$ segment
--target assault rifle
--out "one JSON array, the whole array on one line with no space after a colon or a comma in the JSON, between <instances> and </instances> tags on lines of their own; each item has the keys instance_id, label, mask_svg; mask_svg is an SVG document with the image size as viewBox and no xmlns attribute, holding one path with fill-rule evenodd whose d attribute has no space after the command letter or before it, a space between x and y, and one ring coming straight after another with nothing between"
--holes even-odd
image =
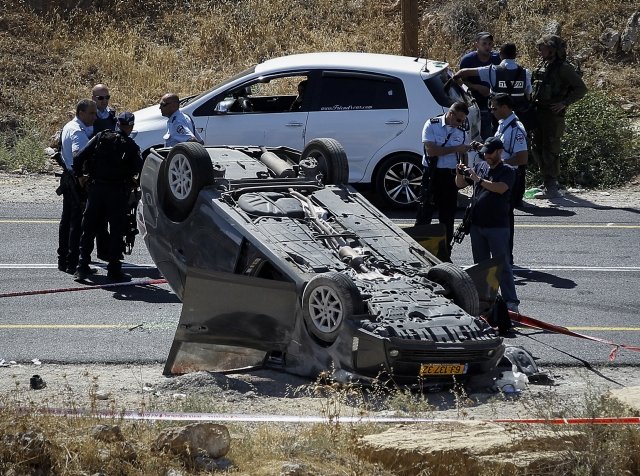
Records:
<instances>
[{"instance_id":1,"label":"assault rifle","mask_svg":"<svg viewBox=\"0 0 640 476\"><path fill-rule=\"evenodd\" d=\"M141 197L141 190L136 181L133 186L129 197L124 238L124 254L130 255L132 252L136 236L139 232L137 226L137 222L136 215L137 207Z\"/></svg>"}]
</instances>

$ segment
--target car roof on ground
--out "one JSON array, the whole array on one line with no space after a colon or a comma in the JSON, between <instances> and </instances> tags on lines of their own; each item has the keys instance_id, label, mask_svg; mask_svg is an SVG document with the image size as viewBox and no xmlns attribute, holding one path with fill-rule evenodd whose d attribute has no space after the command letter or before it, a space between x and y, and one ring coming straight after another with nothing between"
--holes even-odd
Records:
<instances>
[{"instance_id":1,"label":"car roof on ground","mask_svg":"<svg viewBox=\"0 0 640 476\"><path fill-rule=\"evenodd\" d=\"M318 67L377 71L382 72L389 72L404 73L421 70L427 62L428 69L427 73L437 73L449 65L445 62L441 62L412 57L384 54L349 52L321 52L317 53L298 54L269 59L256 66L256 73L293 68L320 68Z\"/></svg>"}]
</instances>

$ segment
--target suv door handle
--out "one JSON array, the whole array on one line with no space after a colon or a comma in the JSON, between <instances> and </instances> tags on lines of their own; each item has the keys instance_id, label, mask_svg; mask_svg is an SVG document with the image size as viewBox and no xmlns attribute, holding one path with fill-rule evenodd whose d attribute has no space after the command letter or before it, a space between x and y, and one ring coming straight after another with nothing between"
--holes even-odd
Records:
<instances>
[{"instance_id":1,"label":"suv door handle","mask_svg":"<svg viewBox=\"0 0 640 476\"><path fill-rule=\"evenodd\" d=\"M386 121L385 124L390 125L397 125L404 124L404 121L398 120L388 120L390 121Z\"/></svg>"},{"instance_id":2,"label":"suv door handle","mask_svg":"<svg viewBox=\"0 0 640 476\"><path fill-rule=\"evenodd\" d=\"M286 124L287 127L300 127L304 125L303 123L297 122L291 122Z\"/></svg>"}]
</instances>

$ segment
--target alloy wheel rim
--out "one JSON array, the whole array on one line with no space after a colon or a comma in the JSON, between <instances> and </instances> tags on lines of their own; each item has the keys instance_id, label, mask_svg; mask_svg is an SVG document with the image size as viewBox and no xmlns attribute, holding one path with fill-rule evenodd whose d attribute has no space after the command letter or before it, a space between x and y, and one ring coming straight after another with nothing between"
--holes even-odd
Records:
<instances>
[{"instance_id":1,"label":"alloy wheel rim","mask_svg":"<svg viewBox=\"0 0 640 476\"><path fill-rule=\"evenodd\" d=\"M191 191L193 184L193 171L189 162L184 155L179 154L173 157L169 165L169 186L173 195L178 199L183 199L187 197Z\"/></svg>"},{"instance_id":2,"label":"alloy wheel rim","mask_svg":"<svg viewBox=\"0 0 640 476\"><path fill-rule=\"evenodd\" d=\"M320 331L326 333L331 333L338 329L343 319L344 313L342 303L333 289L327 286L319 286L310 294L309 305L309 313L314 326Z\"/></svg>"},{"instance_id":3,"label":"alloy wheel rim","mask_svg":"<svg viewBox=\"0 0 640 476\"><path fill-rule=\"evenodd\" d=\"M390 199L396 203L403 204L409 204L417 201L419 196L422 179L422 172L420 168L411 162L400 162L390 167L385 174L384 179L384 184L385 192Z\"/></svg>"}]
</instances>

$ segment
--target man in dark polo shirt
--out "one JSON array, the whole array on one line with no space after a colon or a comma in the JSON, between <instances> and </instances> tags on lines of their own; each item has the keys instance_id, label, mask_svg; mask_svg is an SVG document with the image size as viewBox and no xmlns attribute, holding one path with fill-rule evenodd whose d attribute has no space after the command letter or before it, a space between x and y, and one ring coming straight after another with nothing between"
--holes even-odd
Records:
<instances>
[{"instance_id":1,"label":"man in dark polo shirt","mask_svg":"<svg viewBox=\"0 0 640 476\"><path fill-rule=\"evenodd\" d=\"M518 312L519 301L517 297L512 267L510 263L510 225L509 221L510 201L510 193L515 181L516 172L514 168L501 160L501 154L504 148L502 141L497 137L490 137L484 143L480 151L485 161L476 164L472 169L460 164L456 171L456 184L460 189L470 185L474 186L470 233L473 257L475 264L493 257L502 257L503 263L503 269L500 279L500 290L509 310Z\"/></svg>"}]
</instances>

